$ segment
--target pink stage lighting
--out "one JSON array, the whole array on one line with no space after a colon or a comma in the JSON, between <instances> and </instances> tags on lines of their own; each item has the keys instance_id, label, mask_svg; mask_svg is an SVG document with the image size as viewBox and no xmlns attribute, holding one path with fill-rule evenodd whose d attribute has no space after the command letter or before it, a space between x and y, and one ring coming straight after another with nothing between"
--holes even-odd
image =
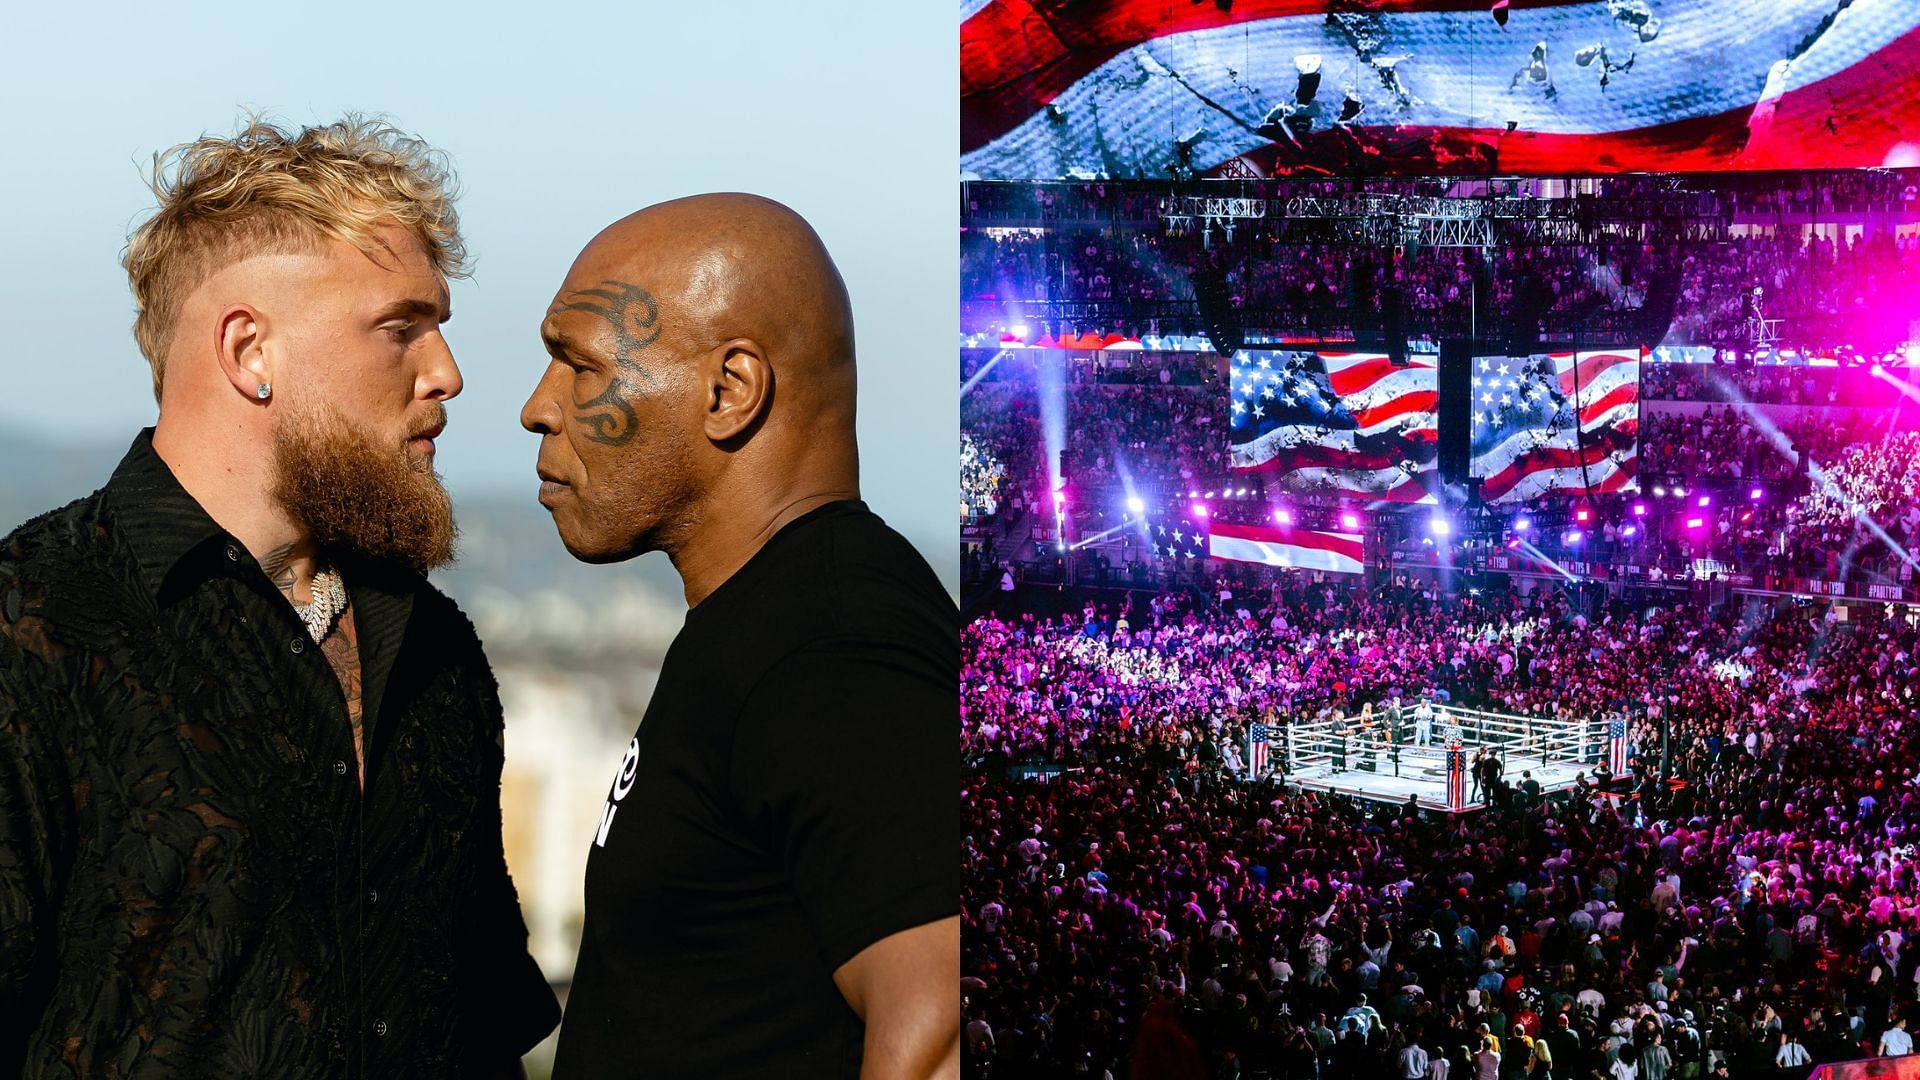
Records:
<instances>
[{"instance_id":1,"label":"pink stage lighting","mask_svg":"<svg viewBox=\"0 0 1920 1080\"><path fill-rule=\"evenodd\" d=\"M1627 525L1622 531L1621 535L1627 538L1631 538L1637 534L1637 527L1633 525Z\"/></svg>"},{"instance_id":2,"label":"pink stage lighting","mask_svg":"<svg viewBox=\"0 0 1920 1080\"><path fill-rule=\"evenodd\" d=\"M1697 501L1697 506L1703 508L1707 507L1711 505L1711 495L1700 495Z\"/></svg>"},{"instance_id":3,"label":"pink stage lighting","mask_svg":"<svg viewBox=\"0 0 1920 1080\"><path fill-rule=\"evenodd\" d=\"M1283 509L1274 511L1273 518L1277 524L1286 525L1290 525L1292 520L1289 512Z\"/></svg>"},{"instance_id":4,"label":"pink stage lighting","mask_svg":"<svg viewBox=\"0 0 1920 1080\"><path fill-rule=\"evenodd\" d=\"M1687 520L1686 527L1691 530L1703 528L1705 524L1704 518L1700 517L1692 517Z\"/></svg>"},{"instance_id":5,"label":"pink stage lighting","mask_svg":"<svg viewBox=\"0 0 1920 1080\"><path fill-rule=\"evenodd\" d=\"M1751 501L1760 501L1763 497L1763 489L1759 487L1755 487L1750 490L1749 497Z\"/></svg>"},{"instance_id":6,"label":"pink stage lighting","mask_svg":"<svg viewBox=\"0 0 1920 1080\"><path fill-rule=\"evenodd\" d=\"M1205 518L1209 516L1209 507L1203 502L1195 502L1191 508L1193 516L1197 518Z\"/></svg>"},{"instance_id":7,"label":"pink stage lighting","mask_svg":"<svg viewBox=\"0 0 1920 1080\"><path fill-rule=\"evenodd\" d=\"M1586 509L1578 509L1575 514L1575 519L1577 522L1584 523L1588 522L1590 517L1590 511Z\"/></svg>"},{"instance_id":8,"label":"pink stage lighting","mask_svg":"<svg viewBox=\"0 0 1920 1080\"><path fill-rule=\"evenodd\" d=\"M1359 522L1357 515L1350 513L1343 513L1340 518L1343 527L1350 529L1359 528Z\"/></svg>"},{"instance_id":9,"label":"pink stage lighting","mask_svg":"<svg viewBox=\"0 0 1920 1080\"><path fill-rule=\"evenodd\" d=\"M1523 516L1515 520L1513 528L1515 533L1524 533L1529 531L1531 527L1531 521Z\"/></svg>"},{"instance_id":10,"label":"pink stage lighting","mask_svg":"<svg viewBox=\"0 0 1920 1080\"><path fill-rule=\"evenodd\" d=\"M1641 517L1645 516L1647 509L1644 503L1634 503L1632 510L1633 514L1637 517Z\"/></svg>"}]
</instances>

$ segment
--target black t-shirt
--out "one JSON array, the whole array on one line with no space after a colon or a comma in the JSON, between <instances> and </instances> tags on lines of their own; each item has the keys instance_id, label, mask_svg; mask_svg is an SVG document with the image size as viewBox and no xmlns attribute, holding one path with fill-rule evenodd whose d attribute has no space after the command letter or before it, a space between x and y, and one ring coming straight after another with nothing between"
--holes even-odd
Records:
<instances>
[{"instance_id":1,"label":"black t-shirt","mask_svg":"<svg viewBox=\"0 0 1920 1080\"><path fill-rule=\"evenodd\" d=\"M620 763L588 856L584 937L557 1051L555 1080L631 1077L854 1077L859 1068L864 1027L832 982L833 971L868 946L893 933L959 913L957 762L958 612L924 559L861 502L839 502L817 509L783 528L747 564L691 611L668 652L643 722Z\"/></svg>"}]
</instances>

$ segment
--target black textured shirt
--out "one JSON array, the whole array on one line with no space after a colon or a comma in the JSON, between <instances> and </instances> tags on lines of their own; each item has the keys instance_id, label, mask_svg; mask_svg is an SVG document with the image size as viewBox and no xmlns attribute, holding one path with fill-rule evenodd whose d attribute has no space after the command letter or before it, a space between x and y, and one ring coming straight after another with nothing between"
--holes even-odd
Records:
<instances>
[{"instance_id":1,"label":"black textured shirt","mask_svg":"<svg viewBox=\"0 0 1920 1080\"><path fill-rule=\"evenodd\" d=\"M419 575L329 554L347 580L361 650L366 774L361 792L342 689L326 658L252 556L203 511L152 449L150 432L142 432L104 490L26 524L0 544L0 1077L442 1077L506 1063L545 1036L557 1021L557 1006L533 959L502 853L499 800L503 723L495 684L469 621Z\"/></svg>"}]
</instances>

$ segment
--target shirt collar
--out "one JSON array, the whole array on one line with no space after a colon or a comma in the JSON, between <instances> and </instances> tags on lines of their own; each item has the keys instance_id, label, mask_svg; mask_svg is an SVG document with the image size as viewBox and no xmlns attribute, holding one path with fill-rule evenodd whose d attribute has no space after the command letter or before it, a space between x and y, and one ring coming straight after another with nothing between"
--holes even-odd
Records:
<instances>
[{"instance_id":1,"label":"shirt collar","mask_svg":"<svg viewBox=\"0 0 1920 1080\"><path fill-rule=\"evenodd\" d=\"M185 490L152 446L153 428L142 429L106 485L105 496L113 510L115 526L130 547L150 596L158 601L179 564L205 544L228 535L206 512L202 506Z\"/></svg>"}]
</instances>

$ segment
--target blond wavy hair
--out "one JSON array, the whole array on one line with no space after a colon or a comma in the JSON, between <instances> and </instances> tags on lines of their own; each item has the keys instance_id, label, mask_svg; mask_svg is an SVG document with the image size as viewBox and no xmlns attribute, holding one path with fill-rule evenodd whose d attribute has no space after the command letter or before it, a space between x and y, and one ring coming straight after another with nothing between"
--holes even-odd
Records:
<instances>
[{"instance_id":1,"label":"blond wavy hair","mask_svg":"<svg viewBox=\"0 0 1920 1080\"><path fill-rule=\"evenodd\" d=\"M157 199L156 211L131 233L123 258L137 310L132 332L151 368L156 401L161 395L165 360L185 298L216 272L242 259L263 254L313 253L330 238L345 240L377 260L387 253L377 230L392 222L412 232L438 273L448 278L468 276L467 254L453 206L457 191L446 155L384 121L350 115L337 122L292 132L252 115L233 137L205 136L154 155L149 183Z\"/></svg>"}]
</instances>

